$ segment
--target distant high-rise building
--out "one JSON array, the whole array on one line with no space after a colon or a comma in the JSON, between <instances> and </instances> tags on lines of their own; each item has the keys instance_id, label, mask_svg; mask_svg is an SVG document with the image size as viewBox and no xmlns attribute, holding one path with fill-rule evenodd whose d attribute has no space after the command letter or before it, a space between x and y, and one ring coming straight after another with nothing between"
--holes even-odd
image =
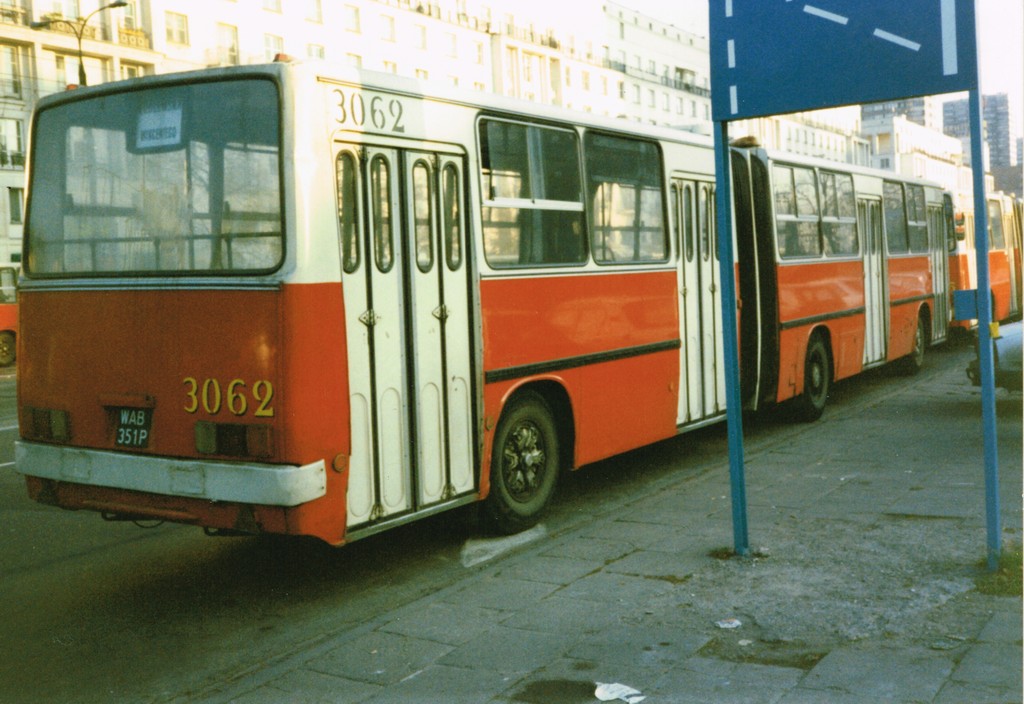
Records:
<instances>
[{"instance_id":1,"label":"distant high-rise building","mask_svg":"<svg viewBox=\"0 0 1024 704\"><path fill-rule=\"evenodd\" d=\"M937 130L942 128L942 118L937 97L930 96L922 97L862 105L861 110L862 122L866 123L871 120L889 118L895 116L902 116L914 123Z\"/></svg>"},{"instance_id":2,"label":"distant high-rise building","mask_svg":"<svg viewBox=\"0 0 1024 704\"><path fill-rule=\"evenodd\" d=\"M982 109L984 125L984 137L989 153L989 165L992 169L1023 163L1016 145L1016 137L1013 133L1014 117L1012 104L1005 93L982 96ZM970 137L970 129L968 101L964 99L945 103L943 109L943 130L947 135L959 137L963 140Z\"/></svg>"}]
</instances>

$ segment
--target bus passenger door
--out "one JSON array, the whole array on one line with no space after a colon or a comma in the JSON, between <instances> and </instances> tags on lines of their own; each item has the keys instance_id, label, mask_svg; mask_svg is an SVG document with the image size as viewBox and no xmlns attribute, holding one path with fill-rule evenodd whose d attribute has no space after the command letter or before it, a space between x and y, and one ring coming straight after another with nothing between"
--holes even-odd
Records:
<instances>
[{"instance_id":1,"label":"bus passenger door","mask_svg":"<svg viewBox=\"0 0 1024 704\"><path fill-rule=\"evenodd\" d=\"M348 483L348 524L350 528L408 511L413 505L410 466L405 323L401 205L401 176L398 150L346 145L336 154L336 165L346 324L350 405L351 448Z\"/></svg>"},{"instance_id":2,"label":"bus passenger door","mask_svg":"<svg viewBox=\"0 0 1024 704\"><path fill-rule=\"evenodd\" d=\"M881 220L881 201L876 199L860 199L857 204L858 224L862 239L864 270L865 326L864 356L863 361L865 366L884 362L887 354L887 332L889 328L888 317L889 312L885 256Z\"/></svg>"},{"instance_id":3,"label":"bus passenger door","mask_svg":"<svg viewBox=\"0 0 1024 704\"><path fill-rule=\"evenodd\" d=\"M410 333L409 371L412 382L409 394L412 404L413 441L417 508L428 506L474 490L471 364L471 311L465 260L465 214L463 192L463 164L461 156L408 151L404 153L405 204L408 262Z\"/></svg>"},{"instance_id":4,"label":"bus passenger door","mask_svg":"<svg viewBox=\"0 0 1024 704\"><path fill-rule=\"evenodd\" d=\"M721 344L721 319L718 266L715 244L713 187L711 183L677 179L673 185L680 258L680 333L682 344L680 361L681 373L677 418L678 425L695 423L724 412L724 373Z\"/></svg>"},{"instance_id":5,"label":"bus passenger door","mask_svg":"<svg viewBox=\"0 0 1024 704\"><path fill-rule=\"evenodd\" d=\"M928 207L928 223L933 289L933 306L931 342L940 342L946 338L950 317L949 313L948 270L948 260L947 229L943 207Z\"/></svg>"}]
</instances>

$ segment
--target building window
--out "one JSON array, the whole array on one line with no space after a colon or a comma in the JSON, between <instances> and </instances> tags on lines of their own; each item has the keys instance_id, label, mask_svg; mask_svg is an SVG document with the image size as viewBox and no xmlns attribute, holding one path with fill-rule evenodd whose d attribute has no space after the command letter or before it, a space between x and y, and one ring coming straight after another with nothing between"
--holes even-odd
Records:
<instances>
[{"instance_id":1,"label":"building window","mask_svg":"<svg viewBox=\"0 0 1024 704\"><path fill-rule=\"evenodd\" d=\"M345 29L352 32L359 33L361 32L360 16L360 11L358 7L350 5L346 5L344 10L345 22Z\"/></svg>"},{"instance_id":2,"label":"building window","mask_svg":"<svg viewBox=\"0 0 1024 704\"><path fill-rule=\"evenodd\" d=\"M230 25L218 23L216 27L218 63L222 65L239 65L238 33L237 27Z\"/></svg>"},{"instance_id":3,"label":"building window","mask_svg":"<svg viewBox=\"0 0 1024 704\"><path fill-rule=\"evenodd\" d=\"M0 166L24 166L24 153L22 137L22 128L20 120L9 118L0 118Z\"/></svg>"},{"instance_id":4,"label":"building window","mask_svg":"<svg viewBox=\"0 0 1024 704\"><path fill-rule=\"evenodd\" d=\"M454 75L449 75L449 80L452 86L457 88L459 85L459 77Z\"/></svg>"},{"instance_id":5,"label":"building window","mask_svg":"<svg viewBox=\"0 0 1024 704\"><path fill-rule=\"evenodd\" d=\"M381 40L393 42L396 40L395 23L394 17L385 15L381 15L382 29Z\"/></svg>"},{"instance_id":6,"label":"building window","mask_svg":"<svg viewBox=\"0 0 1024 704\"><path fill-rule=\"evenodd\" d=\"M136 3L132 0L124 7L122 17L122 26L126 29L130 30L139 28L138 18L138 13Z\"/></svg>"},{"instance_id":7,"label":"building window","mask_svg":"<svg viewBox=\"0 0 1024 704\"><path fill-rule=\"evenodd\" d=\"M395 62L385 60L383 63L383 68L384 72L388 73L397 74L398 70L397 65Z\"/></svg>"},{"instance_id":8,"label":"building window","mask_svg":"<svg viewBox=\"0 0 1024 704\"><path fill-rule=\"evenodd\" d=\"M473 86L474 90L481 91L485 91L486 87L484 83L480 82L474 82Z\"/></svg>"},{"instance_id":9,"label":"building window","mask_svg":"<svg viewBox=\"0 0 1024 704\"><path fill-rule=\"evenodd\" d=\"M416 69L415 74L416 78L422 80L427 80L429 77L429 72L425 69Z\"/></svg>"},{"instance_id":10,"label":"building window","mask_svg":"<svg viewBox=\"0 0 1024 704\"><path fill-rule=\"evenodd\" d=\"M2 85L2 96L20 98L22 94L22 80L20 66L20 57L18 48L10 45L0 45L0 85Z\"/></svg>"},{"instance_id":11,"label":"building window","mask_svg":"<svg viewBox=\"0 0 1024 704\"><path fill-rule=\"evenodd\" d=\"M446 55L451 58L456 58L458 54L457 51L457 36L453 33L446 33L445 38L447 47L447 51Z\"/></svg>"},{"instance_id":12,"label":"building window","mask_svg":"<svg viewBox=\"0 0 1024 704\"><path fill-rule=\"evenodd\" d=\"M145 74L141 66L123 63L121 65L121 79L126 80L136 78Z\"/></svg>"},{"instance_id":13,"label":"building window","mask_svg":"<svg viewBox=\"0 0 1024 704\"><path fill-rule=\"evenodd\" d=\"M174 12L168 11L165 13L166 35L166 39L168 43L180 45L189 45L188 23L188 19L186 15Z\"/></svg>"},{"instance_id":14,"label":"building window","mask_svg":"<svg viewBox=\"0 0 1024 704\"><path fill-rule=\"evenodd\" d=\"M325 48L323 45L313 44L309 44L307 47L307 56L312 59L325 59Z\"/></svg>"},{"instance_id":15,"label":"building window","mask_svg":"<svg viewBox=\"0 0 1024 704\"><path fill-rule=\"evenodd\" d=\"M317 23L322 23L323 19L322 14L322 0L307 0L306 20Z\"/></svg>"},{"instance_id":16,"label":"building window","mask_svg":"<svg viewBox=\"0 0 1024 704\"><path fill-rule=\"evenodd\" d=\"M23 211L24 193L22 188L10 187L8 189L9 200L10 220L10 224L23 224Z\"/></svg>"},{"instance_id":17,"label":"building window","mask_svg":"<svg viewBox=\"0 0 1024 704\"><path fill-rule=\"evenodd\" d=\"M362 68L362 59L361 55L349 53L346 56L348 63L352 66L356 68Z\"/></svg>"},{"instance_id":18,"label":"building window","mask_svg":"<svg viewBox=\"0 0 1024 704\"><path fill-rule=\"evenodd\" d=\"M428 46L427 40L428 36L426 27L422 25L416 25L417 48L421 50L426 50Z\"/></svg>"},{"instance_id":19,"label":"building window","mask_svg":"<svg viewBox=\"0 0 1024 704\"><path fill-rule=\"evenodd\" d=\"M278 54L284 53L283 38L277 35L265 34L264 37L264 41L265 57L267 61L273 61Z\"/></svg>"},{"instance_id":20,"label":"building window","mask_svg":"<svg viewBox=\"0 0 1024 704\"><path fill-rule=\"evenodd\" d=\"M590 73L587 71L582 71L582 88L587 91L591 90L590 89Z\"/></svg>"},{"instance_id":21,"label":"building window","mask_svg":"<svg viewBox=\"0 0 1024 704\"><path fill-rule=\"evenodd\" d=\"M281 11L281 0L263 0L263 8L267 10L280 13Z\"/></svg>"},{"instance_id":22,"label":"building window","mask_svg":"<svg viewBox=\"0 0 1024 704\"><path fill-rule=\"evenodd\" d=\"M652 89L648 89L648 106L653 108L656 107L656 92Z\"/></svg>"},{"instance_id":23,"label":"building window","mask_svg":"<svg viewBox=\"0 0 1024 704\"><path fill-rule=\"evenodd\" d=\"M59 15L65 19L78 19L80 16L79 0L54 0L52 3L54 13Z\"/></svg>"},{"instance_id":24,"label":"building window","mask_svg":"<svg viewBox=\"0 0 1024 704\"><path fill-rule=\"evenodd\" d=\"M483 42L476 42L476 63L479 65L483 65L485 62L485 50Z\"/></svg>"},{"instance_id":25,"label":"building window","mask_svg":"<svg viewBox=\"0 0 1024 704\"><path fill-rule=\"evenodd\" d=\"M631 85L632 93L632 97L633 103L639 105L641 102L641 89L639 85L633 84Z\"/></svg>"}]
</instances>

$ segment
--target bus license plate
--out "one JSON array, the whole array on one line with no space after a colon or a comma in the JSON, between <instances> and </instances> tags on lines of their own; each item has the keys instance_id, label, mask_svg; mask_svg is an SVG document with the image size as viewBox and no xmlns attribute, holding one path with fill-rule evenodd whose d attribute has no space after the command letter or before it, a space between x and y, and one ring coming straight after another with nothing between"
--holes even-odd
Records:
<instances>
[{"instance_id":1,"label":"bus license plate","mask_svg":"<svg viewBox=\"0 0 1024 704\"><path fill-rule=\"evenodd\" d=\"M116 420L115 445L123 447L136 448L144 448L148 446L152 421L152 408L115 408Z\"/></svg>"}]
</instances>

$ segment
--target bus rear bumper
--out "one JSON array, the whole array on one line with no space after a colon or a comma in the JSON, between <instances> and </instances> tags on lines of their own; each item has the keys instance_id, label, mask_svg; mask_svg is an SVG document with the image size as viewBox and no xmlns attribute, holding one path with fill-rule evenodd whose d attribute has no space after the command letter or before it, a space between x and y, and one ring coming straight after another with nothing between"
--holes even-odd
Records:
<instances>
[{"instance_id":1,"label":"bus rear bumper","mask_svg":"<svg viewBox=\"0 0 1024 704\"><path fill-rule=\"evenodd\" d=\"M15 470L24 475L59 481L215 501L234 502L272 506L293 507L324 496L326 492L326 468L322 460L303 466L179 459L133 455L105 451L66 447L23 441L15 441Z\"/></svg>"}]
</instances>

